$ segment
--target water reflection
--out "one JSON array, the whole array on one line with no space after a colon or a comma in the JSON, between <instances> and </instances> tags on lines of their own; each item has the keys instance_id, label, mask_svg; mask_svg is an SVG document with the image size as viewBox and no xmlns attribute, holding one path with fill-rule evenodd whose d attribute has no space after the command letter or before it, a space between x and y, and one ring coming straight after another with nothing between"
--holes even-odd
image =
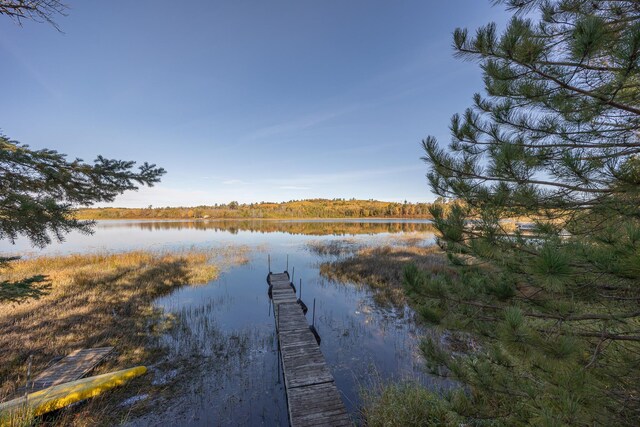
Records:
<instances>
[{"instance_id":1,"label":"water reflection","mask_svg":"<svg viewBox=\"0 0 640 427\"><path fill-rule=\"evenodd\" d=\"M100 223L101 228L131 228L143 230L210 230L216 232L228 232L236 235L239 231L246 231L262 233L284 232L289 234L314 235L319 236L330 235L341 236L345 235L434 231L429 220L416 220L283 220L226 220L204 221L105 221Z\"/></svg>"},{"instance_id":2,"label":"water reflection","mask_svg":"<svg viewBox=\"0 0 640 427\"><path fill-rule=\"evenodd\" d=\"M50 254L82 253L100 251L122 251L136 249L173 249L178 248L235 245L279 245L293 247L304 242L300 239L317 236L350 236L359 237L367 242L392 235L412 233L424 233L431 239L433 231L430 220L411 220L234 220L212 221L159 221L121 220L97 221L93 236L74 232L67 235L62 243L55 242L43 249L33 248L27 240L19 239L14 246L6 240L0 240L0 255L36 256Z\"/></svg>"},{"instance_id":3,"label":"water reflection","mask_svg":"<svg viewBox=\"0 0 640 427\"><path fill-rule=\"evenodd\" d=\"M99 221L94 236L71 234L63 245L54 245L32 254L82 252L101 250L160 249L191 246L247 245L253 249L249 263L231 268L214 281L198 286L181 288L156 302L173 321L176 326L160 337L158 344L167 352L167 363L149 369L155 383L173 382L180 391L156 405L157 411L127 422L132 425L287 425L286 399L278 359L273 314L267 294L267 254L271 254L273 271L284 270L288 255L290 266L295 267L295 280L303 279L303 299L310 308L316 299L316 327L322 338L321 349L352 418L357 419L360 402L359 389L367 386L371 378L392 379L410 378L429 385L437 381L423 371L423 361L418 350L419 338L425 333L413 321L413 312L407 307L382 307L376 303L372 293L365 287L330 281L320 275L319 266L323 261L349 255L357 248L368 245L430 244L435 239L429 222L424 220L276 221L229 220L225 221ZM23 241L14 246L1 242L0 253L24 253L29 247ZM330 243L327 251L313 250L313 244L319 242ZM306 317L311 322L311 312Z\"/></svg>"},{"instance_id":4,"label":"water reflection","mask_svg":"<svg viewBox=\"0 0 640 427\"><path fill-rule=\"evenodd\" d=\"M250 263L234 268L206 286L182 288L156 302L168 312L176 314L181 323L181 327L163 339L177 358L184 357L185 352L193 352L199 360L208 359L223 366L222 372L203 366L197 374L198 392L187 390L180 399L180 407L195 415L187 419L175 412L164 414L178 423L193 425L287 425L286 399L278 358L273 314L267 294L266 273L266 253L255 253ZM302 236L291 236L287 245L273 243L265 252L271 254L273 271L283 270L289 254L289 265L295 266L295 277L303 279L303 299L310 307L316 299L316 327L322 338L321 348L348 410L355 421L359 417L360 389L369 385L372 379L411 379L430 386L436 381L423 371L424 362L418 348L423 331L414 321L414 313L407 307L382 307L376 304L371 292L365 288L328 281L320 275L318 267L324 256L307 249L305 242L310 241ZM311 311L306 318L311 324ZM338 239L331 235L322 239ZM234 414L242 417L234 420Z\"/></svg>"}]
</instances>

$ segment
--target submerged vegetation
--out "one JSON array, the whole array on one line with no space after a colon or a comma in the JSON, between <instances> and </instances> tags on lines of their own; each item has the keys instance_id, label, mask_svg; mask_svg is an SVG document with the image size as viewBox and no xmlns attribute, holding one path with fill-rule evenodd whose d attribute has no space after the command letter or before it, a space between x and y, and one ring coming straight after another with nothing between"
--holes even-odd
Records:
<instances>
[{"instance_id":1,"label":"submerged vegetation","mask_svg":"<svg viewBox=\"0 0 640 427\"><path fill-rule=\"evenodd\" d=\"M96 369L105 372L158 361L163 351L156 345L156 337L159 332L171 326L176 322L163 318L161 311L153 306L153 300L182 285L205 283L215 278L223 265L246 262L246 247L230 247L225 249L189 250L173 252L151 252L103 253L82 255L50 256L17 261L3 274L2 279L17 280L35 273L47 274L51 286L49 293L39 299L32 299L21 304L0 303L0 349L0 379L0 400L4 400L26 384L27 363L31 357L31 372L40 373L52 360L80 348L115 346L115 356ZM114 424L124 420L132 408L119 405L119 401L134 394L161 393L162 387L154 387L148 375L134 381L124 389L117 390L61 415L57 422L66 425Z\"/></svg>"},{"instance_id":2,"label":"submerged vegetation","mask_svg":"<svg viewBox=\"0 0 640 427\"><path fill-rule=\"evenodd\" d=\"M82 209L77 212L79 219L177 219L256 218L273 219L296 218L430 218L429 208L431 204L427 203L400 203L369 200L321 199L310 199L276 203L266 202L243 204L236 202L231 202L227 204L216 204L212 206L178 207L119 208L102 208Z\"/></svg>"}]
</instances>

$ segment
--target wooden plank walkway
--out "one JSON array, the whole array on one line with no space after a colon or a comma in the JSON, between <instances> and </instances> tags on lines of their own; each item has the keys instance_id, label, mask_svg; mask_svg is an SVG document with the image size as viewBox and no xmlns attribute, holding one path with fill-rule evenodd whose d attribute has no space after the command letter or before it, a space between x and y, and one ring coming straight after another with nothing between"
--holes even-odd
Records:
<instances>
[{"instance_id":1,"label":"wooden plank walkway","mask_svg":"<svg viewBox=\"0 0 640 427\"><path fill-rule=\"evenodd\" d=\"M270 273L266 281L270 284L285 384L290 423L292 427L305 426L353 426L334 380L301 308L297 302L296 295L290 284L289 276L286 272L276 274Z\"/></svg>"},{"instance_id":2,"label":"wooden plank walkway","mask_svg":"<svg viewBox=\"0 0 640 427\"><path fill-rule=\"evenodd\" d=\"M83 349L74 351L53 365L47 368L36 377L29 386L29 391L35 391L67 382L73 381L83 377L105 358L113 349L113 347L103 347L99 348Z\"/></svg>"}]
</instances>

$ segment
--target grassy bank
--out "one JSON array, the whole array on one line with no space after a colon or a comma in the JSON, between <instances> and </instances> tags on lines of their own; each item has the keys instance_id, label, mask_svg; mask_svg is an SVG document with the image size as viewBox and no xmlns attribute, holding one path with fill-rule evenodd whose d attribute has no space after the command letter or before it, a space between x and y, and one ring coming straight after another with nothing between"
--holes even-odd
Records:
<instances>
[{"instance_id":1,"label":"grassy bank","mask_svg":"<svg viewBox=\"0 0 640 427\"><path fill-rule=\"evenodd\" d=\"M409 382L399 384L379 382L373 386L362 391L363 401L363 407L362 414L368 427L409 426L446 426L457 427L463 425L463 421L451 411L448 402L438 398L437 394L428 390L421 385Z\"/></svg>"},{"instance_id":2,"label":"grassy bank","mask_svg":"<svg viewBox=\"0 0 640 427\"><path fill-rule=\"evenodd\" d=\"M403 273L406 265L413 263L422 270L441 272L448 270L446 259L437 246L411 246L412 241L408 240L406 245L387 245L376 247L357 247L349 246L348 242L343 245L339 245L334 242L330 242L326 245L312 247L312 250L320 254L343 255L351 252L351 256L340 258L335 261L322 263L319 270L323 276L331 280L353 283L360 286L367 286L374 291L374 298L378 304L387 305L400 305L405 303L406 299L403 287Z\"/></svg>"},{"instance_id":3,"label":"grassy bank","mask_svg":"<svg viewBox=\"0 0 640 427\"><path fill-rule=\"evenodd\" d=\"M379 383L364 389L362 413L366 426L477 425L637 425L637 357L639 350L637 339L638 323L632 282L608 282L627 285L627 297L618 297L616 312L631 313L625 317L598 313L604 303L600 300L579 299L579 293L570 303L557 299L559 282L550 282L550 288L533 287L530 282L509 280L495 265L467 258L469 265L450 266L444 254L434 247L408 246L359 247L355 245L331 243L311 250L335 259L323 263L320 268L325 277L370 287L377 301L400 305L407 304L414 309L418 321L428 323L420 349L425 359L425 368L435 375L461 381L454 391L445 393L413 383ZM561 264L562 260L579 260L579 252L570 252L571 256L548 256L551 263ZM633 274L630 264L622 257L624 274ZM434 294L450 298L444 305ZM528 339L539 346L524 347ZM562 324L571 323L572 331ZM460 311L455 316L452 308Z\"/></svg>"},{"instance_id":4,"label":"grassy bank","mask_svg":"<svg viewBox=\"0 0 640 427\"><path fill-rule=\"evenodd\" d=\"M320 267L321 274L329 279L367 287L373 292L373 296L378 304L396 306L411 305L418 312L417 319L422 319L419 305L410 296L404 284L405 267L413 265L421 270L446 275L455 276L455 271L450 267L444 254L437 246L423 246L425 236L408 234L396 238L380 246L363 246L347 239L336 241L311 243L310 250L321 255L336 257L335 260L322 263ZM460 426L463 420L451 409L449 401L440 399L438 393L413 382L396 383L383 381L378 378L372 378L371 384L361 389L362 403L361 413L364 424L370 427L395 426ZM441 342L453 352L459 337L449 334Z\"/></svg>"},{"instance_id":5,"label":"grassy bank","mask_svg":"<svg viewBox=\"0 0 640 427\"><path fill-rule=\"evenodd\" d=\"M32 356L31 372L38 373L52 360L79 348L115 346L115 354L95 371L99 373L156 362L161 356L161 350L154 344L157 333L163 328L171 327L152 303L154 299L184 285L205 283L216 277L223 265L245 262L246 248L237 248L167 252L147 252L139 251L114 254L110 253L39 258L14 262L0 279L14 280L37 274L47 275L51 282L51 290L45 297L18 305L0 304L0 379L0 401L14 395L17 389L25 384L28 358ZM149 374L122 388L58 415L54 422L61 425L112 425L120 422L136 411L136 405L124 406L119 404L123 399L138 394L154 394L163 392L162 388L153 385Z\"/></svg>"}]
</instances>

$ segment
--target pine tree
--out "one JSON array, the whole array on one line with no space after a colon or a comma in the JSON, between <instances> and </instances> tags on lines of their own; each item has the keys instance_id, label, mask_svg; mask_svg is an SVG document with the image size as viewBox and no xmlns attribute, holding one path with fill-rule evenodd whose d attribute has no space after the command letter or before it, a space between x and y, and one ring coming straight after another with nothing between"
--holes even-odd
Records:
<instances>
[{"instance_id":1,"label":"pine tree","mask_svg":"<svg viewBox=\"0 0 640 427\"><path fill-rule=\"evenodd\" d=\"M445 208L437 203L431 210L441 236L438 242L446 250L457 274L431 276L411 269L406 271L406 288L426 320L437 324L447 337L454 331L475 345L463 356L445 351L437 340L426 341L422 347L434 372L449 375L467 386L448 397L451 408L473 425L637 425L640 412L640 1L554 0L502 0L515 15L501 34L493 23L479 29L472 37L465 28L454 31L454 46L457 56L481 63L486 95L475 94L473 106L451 120L452 141L445 149L431 136L423 141L431 188L440 197L457 200ZM525 217L534 227L518 229L510 219Z\"/></svg>"},{"instance_id":2,"label":"pine tree","mask_svg":"<svg viewBox=\"0 0 640 427\"><path fill-rule=\"evenodd\" d=\"M91 233L93 222L77 220L74 215L75 207L91 205L98 202L110 202L125 191L138 189L137 185L153 185L165 173L164 169L145 163L140 166L138 171L133 170L136 162L107 159L99 155L92 165L79 159L68 161L64 155L50 149L34 150L0 135L0 238L14 242L18 236L23 236L39 247L44 247L54 239L61 241L68 232L75 230L86 233ZM35 276L20 282L0 281L0 301L20 302L27 298L38 297L48 288L45 276ZM0 268L6 268L16 257L0 257Z\"/></svg>"},{"instance_id":3,"label":"pine tree","mask_svg":"<svg viewBox=\"0 0 640 427\"><path fill-rule=\"evenodd\" d=\"M138 189L137 185L151 186L159 181L165 170L145 162L134 172L135 161L110 160L98 155L93 164L84 163L82 159L68 161L65 155L51 149L33 150L0 134L0 239L7 239L13 243L18 236L25 236L35 246L44 247L54 239L61 241L68 232L75 230L86 233L92 233L93 221L80 221L75 218L75 209L80 206L89 206L99 202L110 202L125 191ZM58 16L64 16L68 6L60 0L0 0L0 15L8 17L21 25L24 20L48 23L59 30L54 18ZM46 276L38 275L16 281L0 280L0 302L6 301L19 303L27 299L40 297L50 288ZM0 257L0 270L10 267L10 263L20 257Z\"/></svg>"}]
</instances>

